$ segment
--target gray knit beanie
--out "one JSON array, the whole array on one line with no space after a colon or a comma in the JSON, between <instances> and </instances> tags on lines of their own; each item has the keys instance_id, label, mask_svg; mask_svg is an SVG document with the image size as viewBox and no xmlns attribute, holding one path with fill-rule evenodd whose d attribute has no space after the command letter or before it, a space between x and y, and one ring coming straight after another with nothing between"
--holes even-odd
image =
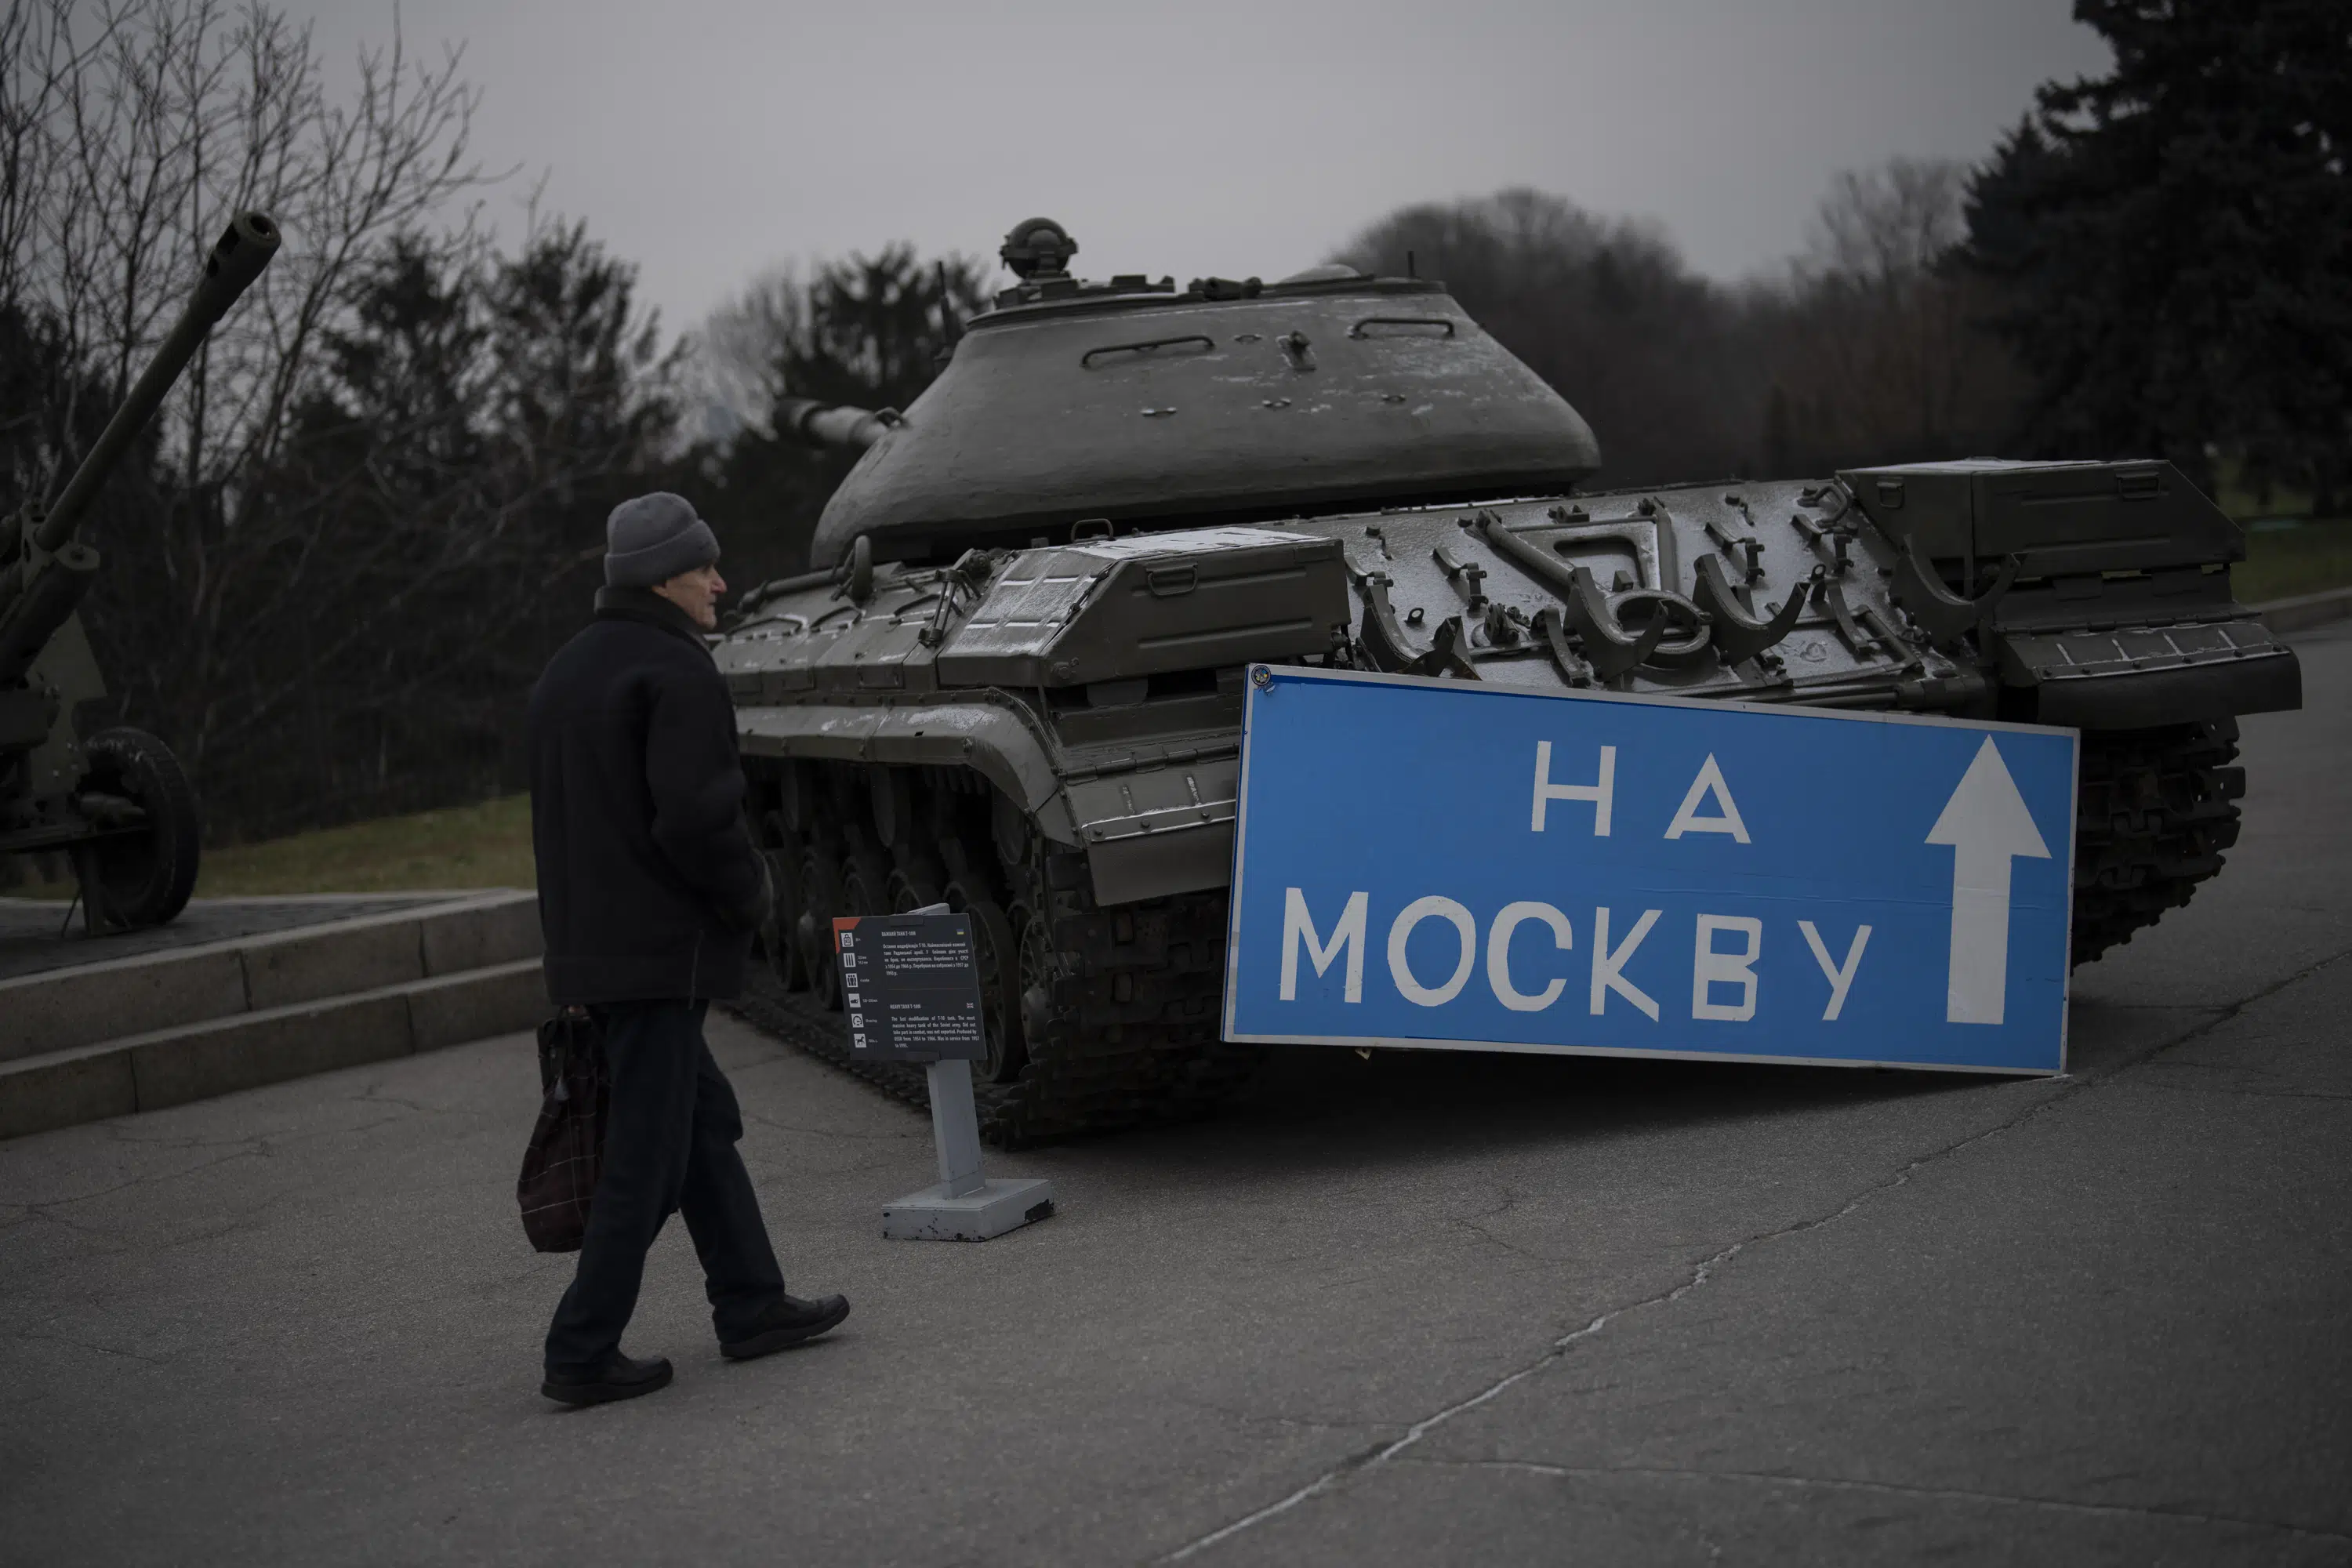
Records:
<instances>
[{"instance_id":1,"label":"gray knit beanie","mask_svg":"<svg viewBox=\"0 0 2352 1568\"><path fill-rule=\"evenodd\" d=\"M655 492L620 503L608 516L604 574L608 586L650 588L683 573L716 563L721 554L716 536L685 499L671 492Z\"/></svg>"}]
</instances>

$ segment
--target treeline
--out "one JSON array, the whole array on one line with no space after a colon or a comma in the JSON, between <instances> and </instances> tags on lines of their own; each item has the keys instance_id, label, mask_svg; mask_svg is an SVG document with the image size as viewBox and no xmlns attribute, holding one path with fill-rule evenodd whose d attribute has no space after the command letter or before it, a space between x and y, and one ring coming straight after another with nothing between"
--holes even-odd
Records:
<instances>
[{"instance_id":1,"label":"treeline","mask_svg":"<svg viewBox=\"0 0 2352 1568\"><path fill-rule=\"evenodd\" d=\"M467 144L476 95L451 58L418 64L394 43L362 58L356 88L334 96L304 34L262 5L226 12L212 0L37 0L0 20L0 500L52 495L184 300L197 251L240 205L274 213L289 243L188 374L142 451L109 488L88 536L106 558L85 616L113 692L107 714L161 732L195 772L215 837L244 837L478 797L518 786L520 700L547 654L585 618L610 505L651 487L681 489L719 524L737 585L802 568L815 517L849 460L776 437L770 416L782 396L906 407L930 381L960 321L985 305L989 268L904 248L760 277L690 338L670 339L635 299L635 270L576 224L538 216L502 243L478 220L488 181ZM2346 28L2310 0L2266 0L2229 18L2083 0L2118 55L2112 77L2052 88L1982 166L1900 161L1833 181L1804 254L1773 276L1727 285L1693 273L1664 234L1528 190L1401 210L1366 227L1337 257L1370 270L1444 278L1466 308L1580 409L1601 439L1604 483L1821 472L1857 463L1969 455L2166 455L2209 482L2218 463L2246 482L2340 497L2352 440L2352 212L2343 164L2352 90Z\"/></svg>"},{"instance_id":2,"label":"treeline","mask_svg":"<svg viewBox=\"0 0 2352 1568\"><path fill-rule=\"evenodd\" d=\"M1692 272L1665 235L1648 226L1598 217L1557 196L1522 188L1475 200L1405 208L1368 227L1335 258L1370 272L1442 278L1462 305L1582 412L1601 440L1603 484L1815 473L1860 463L1939 458L2004 449L2017 430L2023 383L1989 314L1987 286L1962 260L1968 172L1959 163L1895 161L1870 173L1841 174L1816 216L1809 252L1777 276L1726 286Z\"/></svg>"}]
</instances>

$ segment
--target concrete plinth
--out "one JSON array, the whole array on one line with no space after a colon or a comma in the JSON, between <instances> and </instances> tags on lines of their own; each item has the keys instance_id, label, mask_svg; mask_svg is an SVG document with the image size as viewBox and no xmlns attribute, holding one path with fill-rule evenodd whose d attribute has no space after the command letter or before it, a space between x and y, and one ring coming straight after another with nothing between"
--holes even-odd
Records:
<instances>
[{"instance_id":1,"label":"concrete plinth","mask_svg":"<svg viewBox=\"0 0 2352 1568\"><path fill-rule=\"evenodd\" d=\"M1053 1214L1055 1205L1050 1182L1043 1179L989 1180L982 1176L977 1116L968 1061L950 1060L929 1064L927 1073L940 1182L884 1206L885 1238L984 1241Z\"/></svg>"},{"instance_id":2,"label":"concrete plinth","mask_svg":"<svg viewBox=\"0 0 2352 1568\"><path fill-rule=\"evenodd\" d=\"M885 1205L883 1236L890 1239L986 1240L1048 1216L1055 1211L1051 1183L1044 1179L984 1180L979 1190L955 1196L945 1184L936 1184Z\"/></svg>"}]
</instances>

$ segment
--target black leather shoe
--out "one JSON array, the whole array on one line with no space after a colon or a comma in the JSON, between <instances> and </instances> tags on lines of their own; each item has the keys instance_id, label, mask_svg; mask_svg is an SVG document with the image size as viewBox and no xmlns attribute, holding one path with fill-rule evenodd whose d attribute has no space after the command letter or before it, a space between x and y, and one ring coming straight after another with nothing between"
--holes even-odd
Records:
<instances>
[{"instance_id":1,"label":"black leather shoe","mask_svg":"<svg viewBox=\"0 0 2352 1568\"><path fill-rule=\"evenodd\" d=\"M848 1315L849 1304L845 1297L837 1294L813 1300L805 1300L786 1295L767 1310L751 1333L740 1339L720 1342L722 1354L732 1360L745 1360L763 1356L816 1337L837 1326Z\"/></svg>"},{"instance_id":2,"label":"black leather shoe","mask_svg":"<svg viewBox=\"0 0 2352 1568\"><path fill-rule=\"evenodd\" d=\"M585 1368L548 1369L541 1388L542 1395L563 1404L578 1406L630 1399L667 1387L672 1379L672 1365L667 1358L635 1360L615 1350L603 1361Z\"/></svg>"}]
</instances>

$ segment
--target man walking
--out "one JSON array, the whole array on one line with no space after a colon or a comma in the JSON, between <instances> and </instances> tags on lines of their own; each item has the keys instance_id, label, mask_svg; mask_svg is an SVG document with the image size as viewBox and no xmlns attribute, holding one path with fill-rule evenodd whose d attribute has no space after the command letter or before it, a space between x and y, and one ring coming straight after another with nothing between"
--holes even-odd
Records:
<instances>
[{"instance_id":1,"label":"man walking","mask_svg":"<svg viewBox=\"0 0 2352 1568\"><path fill-rule=\"evenodd\" d=\"M558 1005L584 1005L603 1033L611 1089L603 1164L574 1279L562 1300L546 1339L544 1395L572 1405L630 1398L667 1385L670 1362L626 1357L618 1342L634 1311L647 1251L670 1212L681 1211L700 1261L722 1353L737 1360L764 1355L831 1330L849 1310L841 1295L811 1301L788 1296L737 1143L742 1131L739 1103L701 1036L708 1003L739 995L751 932L769 914L768 872L742 823L745 788L727 689L699 634L717 627L719 542L684 498L660 491L625 502L612 512L595 619L557 653L531 694L528 721L534 846L548 989Z\"/></svg>"}]
</instances>

